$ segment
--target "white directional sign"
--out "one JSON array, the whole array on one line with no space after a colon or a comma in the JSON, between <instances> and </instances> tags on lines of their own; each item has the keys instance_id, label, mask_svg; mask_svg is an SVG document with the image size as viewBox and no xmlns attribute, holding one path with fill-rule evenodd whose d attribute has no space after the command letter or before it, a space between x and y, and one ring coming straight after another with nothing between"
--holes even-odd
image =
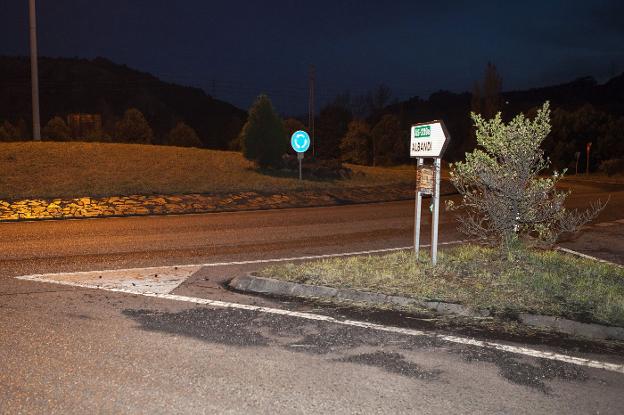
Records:
<instances>
[{"instance_id":1,"label":"white directional sign","mask_svg":"<svg viewBox=\"0 0 624 415\"><path fill-rule=\"evenodd\" d=\"M416 124L411 127L410 156L418 158L436 158L441 157L447 145L450 140L450 136L442 121L432 121L427 123Z\"/></svg>"}]
</instances>

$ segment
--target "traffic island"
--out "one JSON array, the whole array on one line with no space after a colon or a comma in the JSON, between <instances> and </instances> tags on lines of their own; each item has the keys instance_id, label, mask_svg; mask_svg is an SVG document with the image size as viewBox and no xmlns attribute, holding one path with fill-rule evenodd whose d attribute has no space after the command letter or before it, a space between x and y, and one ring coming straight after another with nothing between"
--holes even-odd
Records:
<instances>
[{"instance_id":1,"label":"traffic island","mask_svg":"<svg viewBox=\"0 0 624 415\"><path fill-rule=\"evenodd\" d=\"M236 278L229 285L234 289L258 294L295 297L339 303L349 302L365 304L369 307L402 311L413 309L426 309L440 315L457 315L476 319L491 318L588 338L624 340L624 269L612 264L600 263L554 251L528 251L514 262L500 259L496 250L476 245L466 245L441 252L438 264L434 267L424 260L418 263L411 252L399 252L387 255L335 258L299 264L287 264L271 266L254 275Z\"/></svg>"}]
</instances>

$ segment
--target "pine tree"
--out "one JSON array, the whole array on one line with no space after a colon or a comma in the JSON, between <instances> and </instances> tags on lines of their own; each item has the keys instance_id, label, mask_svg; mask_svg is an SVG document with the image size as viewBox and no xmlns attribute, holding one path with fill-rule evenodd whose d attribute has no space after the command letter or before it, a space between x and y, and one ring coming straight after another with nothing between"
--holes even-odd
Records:
<instances>
[{"instance_id":1,"label":"pine tree","mask_svg":"<svg viewBox=\"0 0 624 415\"><path fill-rule=\"evenodd\" d=\"M240 140L244 157L255 162L261 167L279 167L282 161L282 157L287 151L288 145L282 121L275 111L269 98L265 95L260 95L250 109L248 119L241 132Z\"/></svg>"}]
</instances>

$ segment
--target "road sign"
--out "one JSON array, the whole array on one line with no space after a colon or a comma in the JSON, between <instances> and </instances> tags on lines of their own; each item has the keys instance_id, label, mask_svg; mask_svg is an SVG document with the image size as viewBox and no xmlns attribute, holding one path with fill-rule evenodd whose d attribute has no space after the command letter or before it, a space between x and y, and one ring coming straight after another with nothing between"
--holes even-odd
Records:
<instances>
[{"instance_id":1,"label":"road sign","mask_svg":"<svg viewBox=\"0 0 624 415\"><path fill-rule=\"evenodd\" d=\"M311 141L309 135L305 131L299 130L293 133L291 137L291 145L293 149L297 152L297 156L299 167L299 180L302 180L302 161L305 152L309 149Z\"/></svg>"},{"instance_id":2,"label":"road sign","mask_svg":"<svg viewBox=\"0 0 624 415\"><path fill-rule=\"evenodd\" d=\"M441 157L447 146L450 140L450 136L441 120L436 120L430 122L412 125L411 129L410 156L418 158L436 158Z\"/></svg>"},{"instance_id":3,"label":"road sign","mask_svg":"<svg viewBox=\"0 0 624 415\"><path fill-rule=\"evenodd\" d=\"M432 213L431 259L433 266L437 261L440 187L441 169L441 158L450 140L450 136L442 120L435 120L430 122L412 125L410 136L410 156L417 158L417 175L416 192L414 238L414 248L416 259L419 257L420 241L421 205L424 194L429 194L433 197L430 209ZM424 165L424 158L433 158L433 166L429 167Z\"/></svg>"},{"instance_id":4,"label":"road sign","mask_svg":"<svg viewBox=\"0 0 624 415\"><path fill-rule=\"evenodd\" d=\"M310 138L308 134L304 131L299 130L293 133L291 137L291 145L294 150L298 153L304 153L309 149L310 145Z\"/></svg>"}]
</instances>

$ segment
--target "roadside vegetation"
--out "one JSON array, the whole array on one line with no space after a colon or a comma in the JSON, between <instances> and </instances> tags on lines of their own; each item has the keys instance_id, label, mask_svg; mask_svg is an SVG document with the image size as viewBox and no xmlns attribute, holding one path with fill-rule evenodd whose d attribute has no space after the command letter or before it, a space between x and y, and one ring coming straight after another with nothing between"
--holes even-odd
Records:
<instances>
[{"instance_id":1,"label":"roadside vegetation","mask_svg":"<svg viewBox=\"0 0 624 415\"><path fill-rule=\"evenodd\" d=\"M306 284L353 289L402 296L423 300L435 300L452 303L459 303L478 309L488 309L497 314L532 313L569 318L575 320L620 326L624 326L624 269L614 265L576 257L556 251L532 250L523 251L513 262L501 258L497 249L478 245L464 245L441 251L435 267L431 265L426 254L421 252L421 262L417 261L412 251L403 251L381 256L359 256L329 259L300 264L288 264L271 266L260 271L259 276Z\"/></svg>"},{"instance_id":2,"label":"roadside vegetation","mask_svg":"<svg viewBox=\"0 0 624 415\"><path fill-rule=\"evenodd\" d=\"M412 184L414 179L414 169L389 169L364 166L347 165L353 172L349 178L334 180L305 180L301 182L289 173L282 176L261 174L253 163L243 158L240 153L234 152L166 146L108 143L60 142L9 142L0 144L0 200L41 197L79 197L87 195L92 197L143 194L206 193L253 191L264 192L276 192L384 185Z\"/></svg>"},{"instance_id":3,"label":"roadside vegetation","mask_svg":"<svg viewBox=\"0 0 624 415\"><path fill-rule=\"evenodd\" d=\"M547 102L532 119L520 114L508 123L503 122L500 112L488 120L473 112L477 149L465 155L467 160L450 165L450 179L461 195L458 205L448 202L449 209L457 210L461 230L479 244L469 244L443 251L436 266L431 265L427 259L419 263L412 252L400 252L382 256L364 256L327 260L298 265L290 264L270 267L261 272L262 276L315 285L356 289L428 300L458 303L477 309L487 309L500 314L526 312L624 326L624 267L579 258L543 248L552 246L562 234L574 232L597 215L603 206L597 202L585 212L569 211L563 205L569 193L557 190L556 185L563 175L556 172L550 177L539 176L550 165L540 146L550 131L550 110Z\"/></svg>"}]
</instances>

